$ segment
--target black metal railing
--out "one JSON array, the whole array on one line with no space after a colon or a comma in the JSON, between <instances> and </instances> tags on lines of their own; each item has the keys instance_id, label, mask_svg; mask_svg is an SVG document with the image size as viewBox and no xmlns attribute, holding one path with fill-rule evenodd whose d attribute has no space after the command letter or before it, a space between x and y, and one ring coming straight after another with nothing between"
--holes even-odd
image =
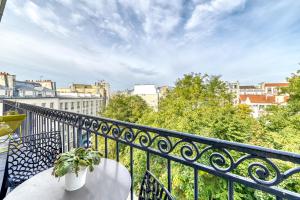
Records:
<instances>
[{"instance_id":1,"label":"black metal railing","mask_svg":"<svg viewBox=\"0 0 300 200\"><path fill-rule=\"evenodd\" d=\"M150 161L152 156L158 157L166 161L166 168L167 180L166 182L168 190L172 193L172 181L174 177L182 175L172 173L172 167L174 163L188 167L193 170L193 189L194 199L199 199L201 191L199 191L199 179L200 173L204 172L219 177L227 181L227 195L228 199L234 199L236 185L241 185L254 190L259 190L277 199L300 199L300 191L291 191L285 188L283 183L296 176L299 177L300 171L300 154L281 151L255 146L216 139L203 137L196 135L156 128L99 117L95 117L51 109L3 100L4 110L15 109L27 115L26 119L19 130L19 134L27 135L50 131L60 131L62 134L63 151L67 151L74 147L85 145L86 146L92 145L98 149L100 140L103 147L103 153L105 157L109 157L109 142L113 141L115 145L115 160L120 161L120 148L124 146L129 148L129 162L128 166L132 179L132 186L136 178L134 167L137 161L133 160L135 150L144 151L146 159L144 164L147 171L152 167ZM131 199L133 199L134 188L131 189Z\"/></svg>"}]
</instances>

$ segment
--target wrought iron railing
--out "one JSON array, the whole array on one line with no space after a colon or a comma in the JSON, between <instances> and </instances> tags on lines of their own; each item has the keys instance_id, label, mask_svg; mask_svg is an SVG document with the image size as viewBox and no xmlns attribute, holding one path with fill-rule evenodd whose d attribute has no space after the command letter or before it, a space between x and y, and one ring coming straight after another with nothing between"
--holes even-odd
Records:
<instances>
[{"instance_id":1,"label":"wrought iron railing","mask_svg":"<svg viewBox=\"0 0 300 200\"><path fill-rule=\"evenodd\" d=\"M196 135L156 128L120 121L100 117L96 117L57 110L3 100L4 110L14 108L27 115L26 119L22 125L21 128L23 134L34 134L47 131L60 131L62 134L63 152L75 147L84 145L88 146L92 145L96 148L100 147L99 138L103 138L103 155L108 158L109 145L109 141L114 141L115 145L115 160L120 161L120 145L130 147L129 154L129 158L130 162L128 166L132 179L132 186L135 180L134 157L134 150L138 149L144 152L146 157L145 168L150 171L152 167L150 162L151 156L156 156L166 161L166 167L167 179L167 188L172 194L172 181L174 177L182 175L172 173L172 165L175 163L189 167L193 170L193 189L194 199L199 199L201 191L199 191L199 180L200 172L204 172L221 178L227 181L227 193L228 199L234 199L235 193L235 185L241 185L254 190L259 190L277 199L300 199L300 191L291 191L285 188L283 183L293 177L299 177L300 171L300 154L275 150L261 147L216 139L203 137ZM131 188L131 199L133 199L133 195L135 188Z\"/></svg>"}]
</instances>

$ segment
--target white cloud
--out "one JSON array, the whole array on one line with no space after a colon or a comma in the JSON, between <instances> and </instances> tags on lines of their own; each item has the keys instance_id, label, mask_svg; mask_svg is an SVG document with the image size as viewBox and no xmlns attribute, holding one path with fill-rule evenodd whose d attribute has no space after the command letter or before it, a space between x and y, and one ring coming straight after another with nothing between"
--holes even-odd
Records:
<instances>
[{"instance_id":1,"label":"white cloud","mask_svg":"<svg viewBox=\"0 0 300 200\"><path fill-rule=\"evenodd\" d=\"M247 0L213 0L206 3L199 3L195 8L190 19L187 22L185 28L188 29L192 29L202 24L210 25L211 26L218 18L223 17L227 14L229 14L237 10L243 9L245 5L246 1Z\"/></svg>"},{"instance_id":2,"label":"white cloud","mask_svg":"<svg viewBox=\"0 0 300 200\"><path fill-rule=\"evenodd\" d=\"M59 3L60 3L65 6L71 6L73 2L73 0L55 0Z\"/></svg>"},{"instance_id":3,"label":"white cloud","mask_svg":"<svg viewBox=\"0 0 300 200\"><path fill-rule=\"evenodd\" d=\"M85 20L85 17L82 15L78 13L72 13L71 16L71 23L75 24L75 25Z\"/></svg>"},{"instance_id":4,"label":"white cloud","mask_svg":"<svg viewBox=\"0 0 300 200\"><path fill-rule=\"evenodd\" d=\"M30 1L29 1L24 4L24 15L30 19L33 23L45 30L55 34L61 34L65 36L69 35L69 30L60 24L60 18L48 7L41 7L34 3Z\"/></svg>"},{"instance_id":5,"label":"white cloud","mask_svg":"<svg viewBox=\"0 0 300 200\"><path fill-rule=\"evenodd\" d=\"M265 3L263 7L256 1L251 4L251 9L247 9L245 0L195 0L191 1L175 0L59 0L44 1L40 0L16 0L8 2L6 13L8 17L0 24L0 66L12 66L17 72L25 68L29 70L28 75L28 80L32 73L42 73L55 74L56 80L62 84L69 82L98 80L103 78L111 82L114 88L122 89L127 88L136 83L143 83L170 84L184 73L188 73L192 71L225 75L225 78L230 79L236 75L235 80L248 78L256 81L257 74L264 73L275 66L289 65L286 71L292 71L291 65L299 58L299 34L296 26L300 19L298 10L299 2L285 0L278 3ZM289 12L283 12L288 8Z\"/></svg>"}]
</instances>

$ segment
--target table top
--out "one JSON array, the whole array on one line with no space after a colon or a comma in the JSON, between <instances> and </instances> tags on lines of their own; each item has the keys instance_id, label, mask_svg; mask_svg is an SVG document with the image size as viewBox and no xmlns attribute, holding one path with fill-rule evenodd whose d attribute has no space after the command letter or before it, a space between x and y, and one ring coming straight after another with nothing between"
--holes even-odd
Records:
<instances>
[{"instance_id":1,"label":"table top","mask_svg":"<svg viewBox=\"0 0 300 200\"><path fill-rule=\"evenodd\" d=\"M90 200L126 200L129 194L131 185L131 179L130 175L128 171L124 166L117 162L113 160L107 159L101 159L100 165L95 167L95 170L92 172L88 172L86 180L86 184L81 188L75 191L69 192L64 189L64 177L59 180L51 175L52 171L52 168L44 171L34 176L23 183L16 188L6 196L5 200L22 200L26 199L35 200L83 200L81 199Z\"/></svg>"}]
</instances>

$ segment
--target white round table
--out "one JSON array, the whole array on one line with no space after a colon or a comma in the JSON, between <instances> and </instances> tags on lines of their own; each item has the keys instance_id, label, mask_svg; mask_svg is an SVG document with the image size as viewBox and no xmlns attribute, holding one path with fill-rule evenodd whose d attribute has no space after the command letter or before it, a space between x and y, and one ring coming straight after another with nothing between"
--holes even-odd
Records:
<instances>
[{"instance_id":1,"label":"white round table","mask_svg":"<svg viewBox=\"0 0 300 200\"><path fill-rule=\"evenodd\" d=\"M126 200L129 194L131 186L131 179L130 175L128 171L124 166L117 162L113 160L107 159L101 159L100 165L95 167L95 170L92 172L88 172L87 176L86 183L83 187L75 191L69 192L64 189L64 177L59 180L51 175L52 171L52 168L44 171L34 176L23 183L17 187L11 192L6 196L5 200L96 200Z\"/></svg>"}]
</instances>

